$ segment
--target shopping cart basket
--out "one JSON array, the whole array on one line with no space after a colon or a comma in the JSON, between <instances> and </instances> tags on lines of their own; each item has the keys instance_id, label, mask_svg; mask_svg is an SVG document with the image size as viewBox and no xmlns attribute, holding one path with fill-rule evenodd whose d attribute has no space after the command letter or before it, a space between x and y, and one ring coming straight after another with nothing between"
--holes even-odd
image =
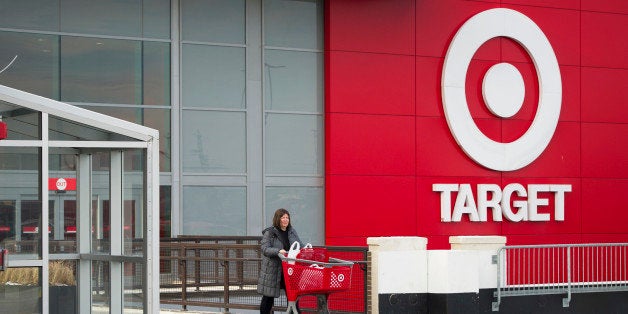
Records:
<instances>
[{"instance_id":1,"label":"shopping cart basket","mask_svg":"<svg viewBox=\"0 0 628 314\"><path fill-rule=\"evenodd\" d=\"M278 254L281 260L286 287L286 294L288 302L287 313L298 313L296 305L297 299L303 295L315 295L318 300L318 313L329 313L327 305L327 299L330 293L349 290L351 286L351 277L353 266L353 262L323 256L324 260L313 260L297 258L288 258L282 254Z\"/></svg>"}]
</instances>

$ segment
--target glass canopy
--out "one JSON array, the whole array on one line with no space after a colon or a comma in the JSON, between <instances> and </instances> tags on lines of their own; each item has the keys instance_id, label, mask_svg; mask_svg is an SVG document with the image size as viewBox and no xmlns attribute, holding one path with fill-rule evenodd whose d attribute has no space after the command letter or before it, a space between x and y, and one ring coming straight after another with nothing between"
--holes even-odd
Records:
<instances>
[{"instance_id":1,"label":"glass canopy","mask_svg":"<svg viewBox=\"0 0 628 314\"><path fill-rule=\"evenodd\" d=\"M8 253L6 267L0 275L0 300L9 312L14 305L16 311L76 313L106 312L119 313L136 310L146 313L157 313L159 309L159 135L156 130L57 101L0 85L0 121L8 126L7 138L0 141L0 247Z\"/></svg>"}]
</instances>

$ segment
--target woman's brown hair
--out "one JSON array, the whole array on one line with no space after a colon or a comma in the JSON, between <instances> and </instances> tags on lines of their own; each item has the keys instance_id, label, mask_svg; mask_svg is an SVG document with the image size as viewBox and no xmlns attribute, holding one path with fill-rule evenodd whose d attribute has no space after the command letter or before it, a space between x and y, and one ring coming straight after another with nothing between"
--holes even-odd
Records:
<instances>
[{"instance_id":1,"label":"woman's brown hair","mask_svg":"<svg viewBox=\"0 0 628 314\"><path fill-rule=\"evenodd\" d=\"M285 214L287 214L290 219L290 214L287 210L283 208L280 208L275 211L273 219L273 226L279 229L281 228L281 217ZM291 220L288 225L288 228L292 227L291 226Z\"/></svg>"}]
</instances>

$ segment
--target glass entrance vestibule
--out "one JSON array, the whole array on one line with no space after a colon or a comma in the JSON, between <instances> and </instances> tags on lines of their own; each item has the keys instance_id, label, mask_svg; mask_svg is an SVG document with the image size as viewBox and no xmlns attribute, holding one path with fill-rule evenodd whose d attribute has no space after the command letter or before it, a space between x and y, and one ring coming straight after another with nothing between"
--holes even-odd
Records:
<instances>
[{"instance_id":1,"label":"glass entrance vestibule","mask_svg":"<svg viewBox=\"0 0 628 314\"><path fill-rule=\"evenodd\" d=\"M0 272L0 308L12 313L154 313L159 312L159 138L156 130L0 85L0 122L6 125L8 131L6 139L0 139L0 248L6 251L5 269Z\"/></svg>"}]
</instances>

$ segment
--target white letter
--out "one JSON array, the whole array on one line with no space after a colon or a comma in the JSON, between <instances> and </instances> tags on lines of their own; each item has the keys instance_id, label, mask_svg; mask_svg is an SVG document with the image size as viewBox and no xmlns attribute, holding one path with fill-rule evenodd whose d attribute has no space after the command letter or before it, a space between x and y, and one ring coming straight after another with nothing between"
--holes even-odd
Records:
<instances>
[{"instance_id":1,"label":"white letter","mask_svg":"<svg viewBox=\"0 0 628 314\"><path fill-rule=\"evenodd\" d=\"M555 192L555 221L564 221L564 193L573 191L571 185L550 185L550 191Z\"/></svg>"},{"instance_id":2,"label":"white letter","mask_svg":"<svg viewBox=\"0 0 628 314\"><path fill-rule=\"evenodd\" d=\"M510 199L512 193L516 191L518 196L523 197L527 196L525 188L521 184L513 183L508 185L504 188L503 193L501 205L504 216L509 220L514 222L518 222L523 220L527 220L527 201L514 201L513 204L515 208L520 208L516 214L511 210Z\"/></svg>"},{"instance_id":3,"label":"white letter","mask_svg":"<svg viewBox=\"0 0 628 314\"><path fill-rule=\"evenodd\" d=\"M454 207L454 213L453 211L452 221L461 221L462 214L469 214L470 221L479 221L477 210L474 199L470 184L461 184L459 190Z\"/></svg>"},{"instance_id":4,"label":"white letter","mask_svg":"<svg viewBox=\"0 0 628 314\"><path fill-rule=\"evenodd\" d=\"M549 192L550 190L549 185L543 184L528 184L528 216L530 221L550 221L550 213L538 214L538 206L546 206L550 203L548 199L538 199L538 192Z\"/></svg>"},{"instance_id":5,"label":"white letter","mask_svg":"<svg viewBox=\"0 0 628 314\"><path fill-rule=\"evenodd\" d=\"M458 191L458 184L433 184L433 192L441 192L441 222L451 222L451 192Z\"/></svg>"},{"instance_id":6,"label":"white letter","mask_svg":"<svg viewBox=\"0 0 628 314\"><path fill-rule=\"evenodd\" d=\"M493 212L493 221L502 221L501 208L500 203L502 196L502 192L500 187L496 184L479 184L477 188L478 210L479 217L480 221L487 221L487 209L491 208ZM488 195L490 191L493 197L489 199Z\"/></svg>"}]
</instances>

